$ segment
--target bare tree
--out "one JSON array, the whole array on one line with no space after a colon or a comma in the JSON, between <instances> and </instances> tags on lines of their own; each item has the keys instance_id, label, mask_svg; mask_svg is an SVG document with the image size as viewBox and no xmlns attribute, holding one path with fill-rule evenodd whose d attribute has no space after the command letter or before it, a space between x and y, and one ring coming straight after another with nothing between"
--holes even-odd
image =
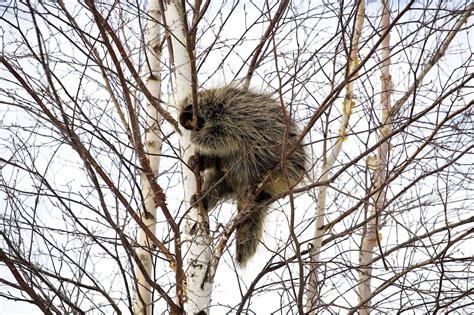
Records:
<instances>
[{"instance_id":1,"label":"bare tree","mask_svg":"<svg viewBox=\"0 0 474 315\"><path fill-rule=\"evenodd\" d=\"M473 1L354 1L294 1L228 2L159 0L146 2L113 2L13 1L1 3L0 102L0 306L3 315L19 307L46 314L127 313L135 314L306 313L473 312L472 289L473 196L472 191L474 63L471 41ZM201 182L198 163L188 163L194 151L187 134L176 119L179 101L190 94L196 120L196 94L198 90L228 84L272 95L300 125L299 137L309 156L306 180L272 200L262 243L247 269L234 264L233 233L243 217L229 201L207 212L201 204L189 204L192 194L200 196Z\"/></svg>"},{"instance_id":2,"label":"bare tree","mask_svg":"<svg viewBox=\"0 0 474 315\"><path fill-rule=\"evenodd\" d=\"M140 229L138 236L138 247L137 254L147 274L142 273L141 268L137 267L135 272L137 280L137 285L135 301L135 314L151 314L153 305L151 285L147 279L152 279L153 271L153 243L147 235L147 232L156 236L156 219L157 213L154 195L147 175L142 171L140 179L141 187L144 197L144 208L139 217L150 230ZM159 100L161 92L161 61L162 51L160 25L161 19L158 0L149 2L148 39L146 46L146 58L145 69L148 69L147 82L147 87L154 98ZM160 156L162 144L162 140L160 136L160 116L157 110L148 102L146 110L146 125L144 129L145 135L145 145L153 177L155 178L159 171Z\"/></svg>"},{"instance_id":3,"label":"bare tree","mask_svg":"<svg viewBox=\"0 0 474 315\"><path fill-rule=\"evenodd\" d=\"M334 165L342 149L343 142L346 140L348 133L349 120L355 107L354 84L353 79L356 73L356 69L358 62L358 52L359 42L365 17L365 4L362 0L358 5L354 29L351 40L351 44L348 63L347 61L346 77L348 77L348 81L346 85L346 94L342 104L342 115L340 119L340 123L338 137L334 145L329 153L324 150L329 146L325 143L323 147L323 162L321 168L321 174L320 181L328 181L330 174L330 170ZM308 313L315 313L316 306L318 302L318 269L325 226L324 220L325 216L327 186L320 186L318 192L316 210L316 224L314 237L311 245L310 258L310 265L307 295L306 308Z\"/></svg>"}]
</instances>

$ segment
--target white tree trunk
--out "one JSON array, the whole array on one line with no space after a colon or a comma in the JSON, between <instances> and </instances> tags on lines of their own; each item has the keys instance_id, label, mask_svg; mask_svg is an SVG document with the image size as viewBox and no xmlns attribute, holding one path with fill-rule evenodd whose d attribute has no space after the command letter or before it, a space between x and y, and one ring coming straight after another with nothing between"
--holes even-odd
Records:
<instances>
[{"instance_id":1,"label":"white tree trunk","mask_svg":"<svg viewBox=\"0 0 474 315\"><path fill-rule=\"evenodd\" d=\"M372 267L371 262L373 258L373 250L377 244L378 232L377 220L376 216L383 210L386 198L385 193L386 190L384 186L387 179L388 158L390 149L390 143L386 141L377 148L377 156L375 160L375 169L372 177L374 181L374 185L373 189L377 191L372 195L373 205L370 209L367 217L374 216L367 224L363 233L359 259L360 266L359 273L359 288L360 302L365 303L360 310L360 314L369 314L371 305L370 299L371 293L371 283ZM390 33L387 33L381 44L381 57L382 61L381 72L381 105L382 123L379 129L379 140L385 139L391 132L392 119L391 106L392 83L390 71ZM390 27L390 9L388 0L382 0L382 14L381 33L384 33Z\"/></svg>"},{"instance_id":2,"label":"white tree trunk","mask_svg":"<svg viewBox=\"0 0 474 315\"><path fill-rule=\"evenodd\" d=\"M186 313L191 314L202 312L209 313L209 308L211 300L212 284L206 277L206 272L211 260L210 241L208 229L208 218L207 213L201 213L198 208L192 207L186 218L183 238L183 242L187 247L183 252L187 255L184 261L187 280L187 301L185 305L185 309ZM189 54L185 45L189 44L187 40L184 25L184 12L180 1L176 0L172 0L165 8L164 12L171 36L173 51L175 82L175 97L176 103L191 93L192 89L192 77L190 59ZM196 180L193 171L183 164L182 169L185 192L185 205L189 208L189 201L192 195L196 193ZM190 141L189 132L183 129L183 134L180 140L181 156L183 161L187 162L194 153L194 148Z\"/></svg>"},{"instance_id":3,"label":"white tree trunk","mask_svg":"<svg viewBox=\"0 0 474 315\"><path fill-rule=\"evenodd\" d=\"M149 5L148 36L148 42L146 46L146 53L149 63L149 68L146 66L147 87L153 96L160 99L160 85L161 81L160 74L161 69L160 62L161 55L160 38L160 13L158 0L152 0ZM145 144L150 165L155 177L159 170L161 147L162 143L159 134L159 123L160 115L150 103L147 103L147 124L145 134ZM137 282L137 290L135 299L134 314L151 314L153 299L153 292L144 275L139 268L135 267L135 271ZM141 213L141 219L154 235L156 232L156 208L150 184L145 174L142 172L140 180L144 199L144 209ZM142 229L138 231L138 248L137 253L139 258L150 278L154 280L153 273L153 245Z\"/></svg>"},{"instance_id":4,"label":"white tree trunk","mask_svg":"<svg viewBox=\"0 0 474 315\"><path fill-rule=\"evenodd\" d=\"M317 301L318 297L318 270L323 237L326 231L324 227L324 221L326 202L327 186L321 186L318 191L316 211L316 225L310 257L310 263L309 278L307 290L306 312L310 314L316 314ZM341 120L339 128L339 136L333 148L324 157L319 181L326 181L329 179L330 171L337 159L342 148L342 144L347 138L347 130L351 114L355 105L353 90L353 79L356 75L355 73L346 86L346 95L344 100ZM360 1L357 11L356 21L348 64L346 72L348 76L354 71L358 63L358 46L364 21L365 11L365 6L364 1Z\"/></svg>"}]
</instances>

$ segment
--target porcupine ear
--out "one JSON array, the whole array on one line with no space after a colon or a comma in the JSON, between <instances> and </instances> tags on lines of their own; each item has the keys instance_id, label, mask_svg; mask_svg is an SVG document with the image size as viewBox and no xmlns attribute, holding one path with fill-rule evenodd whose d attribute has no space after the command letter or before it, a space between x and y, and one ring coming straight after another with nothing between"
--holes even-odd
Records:
<instances>
[{"instance_id":1,"label":"porcupine ear","mask_svg":"<svg viewBox=\"0 0 474 315\"><path fill-rule=\"evenodd\" d=\"M204 120L200 117L197 118L197 126L193 125L193 113L192 104L186 106L180 114L179 117L179 121L180 123L185 129L190 130L199 130L203 127L204 123Z\"/></svg>"}]
</instances>

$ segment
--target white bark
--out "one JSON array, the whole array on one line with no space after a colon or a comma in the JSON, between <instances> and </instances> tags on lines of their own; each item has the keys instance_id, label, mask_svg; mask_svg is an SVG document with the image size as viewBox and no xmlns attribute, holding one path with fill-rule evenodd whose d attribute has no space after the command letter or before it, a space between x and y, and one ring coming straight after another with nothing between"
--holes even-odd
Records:
<instances>
[{"instance_id":1,"label":"white bark","mask_svg":"<svg viewBox=\"0 0 474 315\"><path fill-rule=\"evenodd\" d=\"M146 46L146 52L150 68L146 67L147 87L153 96L159 99L160 95L160 73L161 69L160 62L161 55L160 40L160 13L158 0L152 0L149 7L148 34L148 42ZM157 176L159 168L161 148L162 143L159 134L159 123L160 115L150 103L147 103L147 124L145 134L145 144L148 158L150 162L150 166L154 176ZM153 292L147 281L145 276L137 266L135 272L137 280L137 290L135 299L134 314L151 314L153 299ZM141 213L141 219L154 235L156 232L156 208L150 183L145 174L143 172L140 179L144 201L144 209ZM153 245L142 229L138 230L138 247L137 254L149 277L153 280Z\"/></svg>"},{"instance_id":2,"label":"white bark","mask_svg":"<svg viewBox=\"0 0 474 315\"><path fill-rule=\"evenodd\" d=\"M359 309L360 314L369 314L371 305L370 301L371 291L371 285L373 250L377 244L378 230L376 215L378 215L383 208L385 203L385 189L384 187L387 177L388 158L390 149L390 143L386 141L378 147L375 162L375 168L373 176L374 182L373 190L379 190L372 195L373 201L368 214L368 217L374 216L367 224L363 233L359 259L360 266L359 273L359 293L361 303L366 303ZM390 34L388 32L381 45L381 57L382 61L381 72L381 105L382 123L379 129L379 141L385 138L390 134L392 127L391 99L392 91L392 82L390 72ZM382 0L382 33L386 31L390 25L390 9L388 0Z\"/></svg>"},{"instance_id":3,"label":"white bark","mask_svg":"<svg viewBox=\"0 0 474 315\"><path fill-rule=\"evenodd\" d=\"M316 314L315 310L317 305L318 291L318 270L323 237L326 232L324 225L324 221L326 202L327 186L321 186L318 191L318 195L316 211L316 227L314 237L312 243L312 248L310 258L310 263L309 278L307 292L306 311L310 314ZM326 181L329 179L330 171L338 157L341 150L343 142L347 139L347 130L349 122L355 103L353 91L353 86L355 73L346 86L346 95L344 100L341 120L339 128L339 136L334 146L329 153L324 157L323 164L321 168L321 177L318 181ZM347 75L350 75L356 67L358 62L358 47L364 21L365 11L365 6L364 1L360 1L357 11L356 21L348 64L347 71Z\"/></svg>"},{"instance_id":4,"label":"white bark","mask_svg":"<svg viewBox=\"0 0 474 315\"><path fill-rule=\"evenodd\" d=\"M208 314L211 300L212 283L206 279L206 272L211 259L210 245L211 241L208 232L208 218L207 213L200 213L199 209L192 207L186 217L183 238L183 243L188 247L182 252L187 254L184 260L187 282L187 300L185 306L186 313L193 314L203 311ZM175 82L175 99L176 103L191 93L192 89L191 70L189 55L185 46L187 42L183 21L184 12L180 1L176 0L172 0L166 5L164 13L171 37L173 50ZM185 194L185 203L188 209L191 196L196 192L196 180L193 171L183 164L182 169ZM183 135L180 140L181 156L183 161L187 162L194 153L194 148L190 141L189 132L183 129Z\"/></svg>"}]
</instances>

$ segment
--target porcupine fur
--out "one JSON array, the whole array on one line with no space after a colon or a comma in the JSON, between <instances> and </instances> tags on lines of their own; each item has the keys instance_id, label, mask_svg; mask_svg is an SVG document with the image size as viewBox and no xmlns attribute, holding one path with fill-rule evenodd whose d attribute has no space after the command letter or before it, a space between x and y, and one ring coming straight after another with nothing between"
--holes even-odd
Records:
<instances>
[{"instance_id":1,"label":"porcupine fur","mask_svg":"<svg viewBox=\"0 0 474 315\"><path fill-rule=\"evenodd\" d=\"M200 171L205 171L202 193L204 206L209 210L213 208L221 201L232 198L237 201L239 214L244 208L250 208L250 215L237 227L236 238L236 262L243 267L255 253L262 235L267 208L264 204L273 197L285 192L300 181L305 173L306 156L302 143L297 143L298 131L294 122L287 113L285 118L281 104L267 95L229 86L200 91L197 95L198 110L197 123L192 125L192 102L190 96L180 103L179 123L185 128L191 130L190 140L195 146L195 153L199 158ZM277 167L280 163L286 128L289 128L286 146L287 152L296 147L295 151L286 160L286 169L288 173L289 183L285 178L281 167ZM264 185L260 193L254 193L268 174L272 176ZM194 196L192 202L196 201Z\"/></svg>"}]
</instances>

